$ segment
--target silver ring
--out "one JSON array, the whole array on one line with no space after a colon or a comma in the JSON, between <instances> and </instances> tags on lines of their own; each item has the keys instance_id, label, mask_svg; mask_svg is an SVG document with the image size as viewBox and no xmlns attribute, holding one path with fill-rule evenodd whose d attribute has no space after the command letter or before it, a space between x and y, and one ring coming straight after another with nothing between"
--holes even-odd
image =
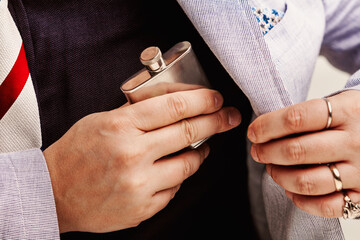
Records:
<instances>
[{"instance_id":1,"label":"silver ring","mask_svg":"<svg viewBox=\"0 0 360 240\"><path fill-rule=\"evenodd\" d=\"M345 205L343 209L343 218L346 219L360 219L360 208L359 203L353 203L349 197L349 196L344 193L344 197Z\"/></svg>"},{"instance_id":2,"label":"silver ring","mask_svg":"<svg viewBox=\"0 0 360 240\"><path fill-rule=\"evenodd\" d=\"M323 97L325 98L321 98L326 102L328 111L328 116L327 123L325 129L326 129L330 128L332 121L333 117L332 116L332 107L330 102L327 98Z\"/></svg>"},{"instance_id":3,"label":"silver ring","mask_svg":"<svg viewBox=\"0 0 360 240\"><path fill-rule=\"evenodd\" d=\"M332 174L334 179L335 187L336 191L341 191L343 187L343 185L341 179L339 170L336 168L335 164L331 163L332 164L327 164L327 165L329 168Z\"/></svg>"}]
</instances>

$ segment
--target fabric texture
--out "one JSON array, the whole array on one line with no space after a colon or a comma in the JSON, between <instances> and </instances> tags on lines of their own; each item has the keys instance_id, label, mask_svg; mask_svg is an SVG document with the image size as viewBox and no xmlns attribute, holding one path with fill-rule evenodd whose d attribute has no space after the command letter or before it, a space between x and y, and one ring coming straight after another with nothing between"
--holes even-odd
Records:
<instances>
[{"instance_id":1,"label":"fabric texture","mask_svg":"<svg viewBox=\"0 0 360 240\"><path fill-rule=\"evenodd\" d=\"M273 9L265 8L258 8L252 7L252 10L258 22L263 35L265 35L272 29L280 22L284 15L284 12Z\"/></svg>"},{"instance_id":2,"label":"fabric texture","mask_svg":"<svg viewBox=\"0 0 360 240\"><path fill-rule=\"evenodd\" d=\"M264 36L261 31L249 4L246 0L216 0L212 1L192 0L178 0L178 1L210 48L239 87L249 99L256 115L272 111L305 100L316 58L320 51L334 64L344 70L353 73L359 68L359 26L355 18L360 12L360 2L356 0L346 0L342 1L330 0L319 1L307 0L301 1L291 0L283 1L284 17L273 29ZM1 168L6 169L10 172L1 183L1 194L7 194L5 198L0 198L2 226L10 227L7 232L2 230L3 238L32 238L31 234L37 238L42 234L56 240L58 233L49 177L40 150L35 150L0 155ZM344 239L338 220L315 217L297 209L285 195L283 190L264 172L262 165L249 165L252 210L256 218L266 220L257 222L263 239ZM61 43L66 45L67 54L63 54L63 47L54 53L52 67L58 67L66 60L72 63L77 63L73 68L58 72L47 69L47 65L38 64L34 59L29 59L30 72L40 81L34 85L41 85L42 75L50 72L62 79L66 79L71 70L92 77L99 77L95 73L113 74L107 67L118 68L111 65L86 65L86 69L78 62L86 51L77 51L85 41L90 44L88 50L99 48L98 39L94 38L101 28L89 28L94 31L81 41L72 41L50 28L51 24L41 25L46 19L67 27L63 30L71 31L75 20L77 28L73 33L80 38L85 36L75 34L87 28L82 27L89 12L60 18L47 18L42 11L44 6L40 0L38 6L27 10L32 13L32 24L27 23L20 28L28 25L33 34L45 31L50 35L38 34L35 43L25 45L25 51L40 54L44 46L53 47ZM50 88L42 89L47 94L43 100L48 111L55 112L54 108L60 112L60 116L71 116L63 125L49 121L48 129L59 127L55 135L43 130L49 145L54 141L80 117L75 112L82 108L81 115L113 107L116 101L122 98L118 95L112 94L111 106L103 104L101 109L91 106L91 102L98 101L96 105L104 100L97 95L102 88L93 89L93 94L85 93L75 80L57 93ZM205 170L197 176L197 183L189 182L183 193L177 196L170 208L140 226L148 230L155 226L171 229L165 216L170 212L176 217L183 216L183 223L190 215L180 215L184 209L175 204L182 202L186 208L196 211L208 202L205 197L196 198L199 205L195 205L185 195L194 197L200 188L204 192L208 191L201 179L211 180L214 174L204 174ZM345 89L358 89L360 74L356 72L348 82ZM59 105L51 99L59 93L63 99L71 99L72 105ZM117 47L95 55L101 63L109 58L100 58L113 54ZM78 98L70 92L65 95L67 87L87 96L93 96L92 100ZM54 12L66 11L79 8L74 1ZM105 36L109 45L119 39L119 35L110 34ZM94 17L94 21L100 24L115 18L113 15L106 19ZM32 197L39 196L38 201L21 198L19 192ZM85 4L88 9L92 7L101 10L100 5ZM137 46L140 50L150 42L144 42ZM309 13L310 19L303 18L303 12ZM29 217L31 224L23 217L32 215L34 218ZM126 34L135 32L123 26L126 30ZM233 143L229 149L242 146ZM139 231L139 229L129 229L126 233ZM16 204L10 209L8 200ZM30 36L29 31L23 31L23 35ZM225 159L235 160L229 154ZM214 81L220 88L222 83ZM97 70L88 72L89 67ZM209 208L202 208L205 214ZM280 0L276 0L277 5L281 5ZM231 174L223 174L224 179ZM113 233L104 237L114 237ZM216 195L203 195L210 198ZM53 42L57 38L63 41ZM154 228L155 233L161 229ZM215 187L221 188L212 181ZM46 207L41 209L38 204ZM32 1L25 1L28 5ZM38 25L42 26L36 31ZM199 227L198 222L194 226ZM190 231L190 225L186 225ZM232 192L234 188L228 190Z\"/></svg>"},{"instance_id":3,"label":"fabric texture","mask_svg":"<svg viewBox=\"0 0 360 240\"><path fill-rule=\"evenodd\" d=\"M8 9L8 0L2 0L0 3L0 90L1 95L0 100L0 115L0 153L19 151L34 148L40 148L41 144L41 137L39 113L36 96L28 68L20 34Z\"/></svg>"},{"instance_id":4,"label":"fabric texture","mask_svg":"<svg viewBox=\"0 0 360 240\"><path fill-rule=\"evenodd\" d=\"M0 154L0 239L59 239L59 233L55 206L48 172L43 155L40 149L32 149L16 153L8 153Z\"/></svg>"},{"instance_id":5,"label":"fabric texture","mask_svg":"<svg viewBox=\"0 0 360 240\"><path fill-rule=\"evenodd\" d=\"M269 61L271 57L263 35L259 29L258 24L247 1L221 1L217 0L206 3L202 3L199 1L178 1L193 22L204 39L234 80L249 99L252 105L254 111L257 115L287 106L293 103L283 81L282 81L276 68L273 62ZM271 35L271 31L266 35Z\"/></svg>"},{"instance_id":6,"label":"fabric texture","mask_svg":"<svg viewBox=\"0 0 360 240\"><path fill-rule=\"evenodd\" d=\"M249 98L256 115L258 115L304 101L306 98L316 60L320 51L339 67L352 73L358 69L359 27L354 19L359 11L360 2L355 0L339 1L301 1L291 0L283 1L285 12L283 19L270 31L264 37L262 33L247 1L193 1L179 0L181 5L210 47L238 85ZM328 219L314 216L300 210L287 198L282 188L276 184L264 170L264 166L260 164L253 164L249 155L249 168L250 200L255 221L263 239L344 239L338 219ZM359 74L354 74L348 82L345 89L359 89ZM313 17L303 19L304 12ZM267 221L256 221L265 217ZM267 1L267 6L271 5L271 1Z\"/></svg>"},{"instance_id":7,"label":"fabric texture","mask_svg":"<svg viewBox=\"0 0 360 240\"><path fill-rule=\"evenodd\" d=\"M59 239L57 218L51 183L47 167L40 148L41 144L41 136L38 106L33 84L29 72L22 40L20 34L8 9L8 0L1 0L0 5L0 108L1 113L0 120L0 239Z\"/></svg>"},{"instance_id":8,"label":"fabric texture","mask_svg":"<svg viewBox=\"0 0 360 240\"><path fill-rule=\"evenodd\" d=\"M143 67L139 60L139 56L142 50L156 44L164 53L178 42L186 40L190 42L212 86L223 94L225 105L235 106L244 114L241 126L231 131L213 136L209 141L211 153L198 172L185 181L168 206L153 217L134 228L102 234L96 233L74 232L60 235L62 239L185 239L189 237L201 239L210 238L228 239L246 232L256 238L250 214L248 198L238 194L232 194L235 189L247 195L246 147L245 142L246 129L250 119L252 110L248 101L199 35L176 1L164 1L160 7L151 1L143 0L108 1L98 0L69 0L57 1L39 0L35 1L23 0L9 0L9 7L23 38L28 61L39 103L43 142L44 149L60 138L77 121L88 114L115 109L127 102L120 89L121 84ZM162 23L160 27L155 29L149 22L149 18L156 23ZM42 214L51 214L47 210ZM218 218L225 220L219 223ZM236 218L240 221L229 220Z\"/></svg>"}]
</instances>

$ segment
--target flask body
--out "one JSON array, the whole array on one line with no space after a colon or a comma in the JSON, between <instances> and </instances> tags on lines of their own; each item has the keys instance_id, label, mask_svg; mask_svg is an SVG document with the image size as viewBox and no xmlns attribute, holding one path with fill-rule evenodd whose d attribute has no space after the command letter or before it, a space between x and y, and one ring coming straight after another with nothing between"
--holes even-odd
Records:
<instances>
[{"instance_id":1,"label":"flask body","mask_svg":"<svg viewBox=\"0 0 360 240\"><path fill-rule=\"evenodd\" d=\"M211 88L206 76L192 48L190 43L185 41L177 44L165 53L162 56L160 50L153 47L144 50L140 57L141 61L146 67L135 74L131 77L121 86L121 90L125 95L130 104L134 103L153 97L179 91L191 90L201 88ZM202 144L207 139L204 139L195 143L191 144L190 148L196 148Z\"/></svg>"}]
</instances>

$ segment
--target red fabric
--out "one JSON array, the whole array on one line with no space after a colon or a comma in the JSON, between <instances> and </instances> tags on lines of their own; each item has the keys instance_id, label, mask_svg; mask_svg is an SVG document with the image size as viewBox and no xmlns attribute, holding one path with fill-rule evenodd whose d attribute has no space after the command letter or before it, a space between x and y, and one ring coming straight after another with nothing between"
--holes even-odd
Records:
<instances>
[{"instance_id":1,"label":"red fabric","mask_svg":"<svg viewBox=\"0 0 360 240\"><path fill-rule=\"evenodd\" d=\"M23 44L22 46L17 59L13 67L6 78L0 86L0 121L2 118L14 103L24 87L29 76L29 70Z\"/></svg>"}]
</instances>

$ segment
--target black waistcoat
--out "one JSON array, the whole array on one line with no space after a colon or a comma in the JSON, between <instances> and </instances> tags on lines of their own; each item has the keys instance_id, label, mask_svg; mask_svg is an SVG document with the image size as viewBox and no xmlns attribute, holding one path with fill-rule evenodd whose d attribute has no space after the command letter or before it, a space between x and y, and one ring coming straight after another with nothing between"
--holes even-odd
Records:
<instances>
[{"instance_id":1,"label":"black waistcoat","mask_svg":"<svg viewBox=\"0 0 360 240\"><path fill-rule=\"evenodd\" d=\"M223 68L203 41L179 6L176 1L120 0L9 0L9 7L21 32L39 104L44 149L58 139L78 120L88 114L117 108L127 101L119 88L122 82L142 67L138 59L140 52L148 46L155 45L165 51L178 42L186 40L190 41L213 87L222 92L225 98L225 105L233 105L241 110L243 117L241 126L229 132L216 135L210 139L211 154L197 173L184 182L176 196L165 209L135 228L104 234L78 233L61 234L62 239L172 239L239 238L255 239L249 208L247 182L245 136L251 113L251 108L248 101Z\"/></svg>"}]
</instances>

